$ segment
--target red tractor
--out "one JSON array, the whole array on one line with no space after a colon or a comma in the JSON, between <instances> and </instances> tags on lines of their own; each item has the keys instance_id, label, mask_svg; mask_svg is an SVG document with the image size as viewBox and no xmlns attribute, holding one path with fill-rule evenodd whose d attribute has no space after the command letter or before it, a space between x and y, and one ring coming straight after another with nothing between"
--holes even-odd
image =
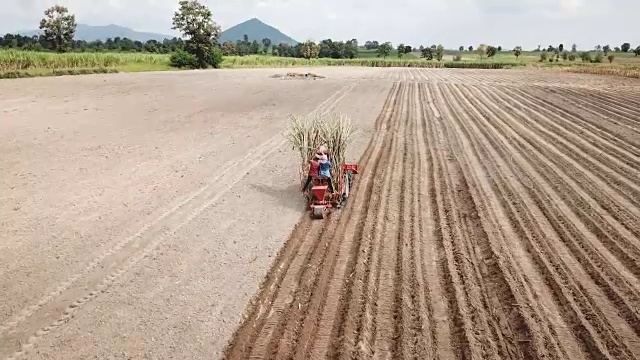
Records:
<instances>
[{"instance_id":1,"label":"red tractor","mask_svg":"<svg viewBox=\"0 0 640 360\"><path fill-rule=\"evenodd\" d=\"M318 177L313 180L313 186L307 191L307 197L313 218L320 219L325 218L331 209L336 208L341 208L346 202L348 198L355 179L355 175L358 174L358 164L343 164L338 175L334 181L333 185L334 193L329 193L328 178Z\"/></svg>"}]
</instances>

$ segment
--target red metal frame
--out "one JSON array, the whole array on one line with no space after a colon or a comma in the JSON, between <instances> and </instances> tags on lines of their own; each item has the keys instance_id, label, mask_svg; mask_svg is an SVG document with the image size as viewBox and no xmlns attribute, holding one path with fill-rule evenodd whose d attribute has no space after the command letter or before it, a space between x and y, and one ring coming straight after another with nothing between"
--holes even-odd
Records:
<instances>
[{"instance_id":1,"label":"red metal frame","mask_svg":"<svg viewBox=\"0 0 640 360\"><path fill-rule=\"evenodd\" d=\"M343 175L345 172L350 171L354 174L358 174L359 167L358 164L343 164L341 170L343 171L337 176L337 180L334 184L334 194L327 194L328 190L328 184L327 186L328 179L318 177L313 179L313 185L308 193L309 201L309 208L313 210L314 207L323 206L328 209L336 207L342 200L342 194L344 194L346 186Z\"/></svg>"}]
</instances>

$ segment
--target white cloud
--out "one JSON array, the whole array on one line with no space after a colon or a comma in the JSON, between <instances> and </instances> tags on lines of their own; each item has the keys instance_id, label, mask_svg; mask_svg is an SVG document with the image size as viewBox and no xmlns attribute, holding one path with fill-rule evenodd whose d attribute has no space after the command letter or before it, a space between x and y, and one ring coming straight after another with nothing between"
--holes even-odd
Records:
<instances>
[{"instance_id":1,"label":"white cloud","mask_svg":"<svg viewBox=\"0 0 640 360\"><path fill-rule=\"evenodd\" d=\"M640 11L640 0L397 0L390 2L386 0L328 0L320 1L298 0L202 0L212 9L215 19L224 29L255 16L298 40L331 38L344 40L356 37L362 44L367 40L391 41L396 44L402 42L416 46L441 43L448 47L476 45L483 42L510 47L521 45L528 49L539 44L576 43L581 47L592 47L598 43L618 46L624 42L640 45L640 34L637 30L637 15ZM76 15L78 22L95 25L117 24L143 31L150 31L172 35L171 18L177 7L177 0L3 0L3 10L0 14L0 33L36 28L45 8L56 3L68 6Z\"/></svg>"}]
</instances>

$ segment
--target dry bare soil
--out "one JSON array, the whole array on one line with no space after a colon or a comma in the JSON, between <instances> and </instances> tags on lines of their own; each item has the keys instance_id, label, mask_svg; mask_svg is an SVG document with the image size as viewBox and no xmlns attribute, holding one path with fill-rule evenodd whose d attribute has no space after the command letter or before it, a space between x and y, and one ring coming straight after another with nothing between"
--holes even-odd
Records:
<instances>
[{"instance_id":1,"label":"dry bare soil","mask_svg":"<svg viewBox=\"0 0 640 360\"><path fill-rule=\"evenodd\" d=\"M246 359L382 359L476 358L640 359L640 81L543 71L506 71L330 68L313 70L327 79L315 81L285 81L269 78L275 70L251 70L98 76L0 81L0 358L63 359ZM362 172L348 206L322 222L309 220L298 192L297 159L282 137L289 114L343 110L364 130L348 157L360 161Z\"/></svg>"}]
</instances>

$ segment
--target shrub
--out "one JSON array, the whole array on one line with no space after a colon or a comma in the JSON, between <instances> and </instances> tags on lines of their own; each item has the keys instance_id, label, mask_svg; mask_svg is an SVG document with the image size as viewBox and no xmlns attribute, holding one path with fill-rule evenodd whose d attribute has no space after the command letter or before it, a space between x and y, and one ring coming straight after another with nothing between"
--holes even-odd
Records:
<instances>
[{"instance_id":1,"label":"shrub","mask_svg":"<svg viewBox=\"0 0 640 360\"><path fill-rule=\"evenodd\" d=\"M453 61L460 61L462 60L462 56L461 55L457 55L453 57Z\"/></svg>"},{"instance_id":2,"label":"shrub","mask_svg":"<svg viewBox=\"0 0 640 360\"><path fill-rule=\"evenodd\" d=\"M223 60L223 54L221 49L217 47L214 47L210 53L206 57L205 61L214 68L220 68Z\"/></svg>"},{"instance_id":3,"label":"shrub","mask_svg":"<svg viewBox=\"0 0 640 360\"><path fill-rule=\"evenodd\" d=\"M604 58L602 52L598 52L595 57L593 61L595 63L602 63Z\"/></svg>"},{"instance_id":4,"label":"shrub","mask_svg":"<svg viewBox=\"0 0 640 360\"><path fill-rule=\"evenodd\" d=\"M540 62L545 62L547 59L548 55L546 51L543 51L540 55Z\"/></svg>"},{"instance_id":5,"label":"shrub","mask_svg":"<svg viewBox=\"0 0 640 360\"><path fill-rule=\"evenodd\" d=\"M590 52L585 52L587 51L580 53L580 57L583 62L592 62L592 60Z\"/></svg>"},{"instance_id":6,"label":"shrub","mask_svg":"<svg viewBox=\"0 0 640 360\"><path fill-rule=\"evenodd\" d=\"M187 52L182 50L178 50L170 56L170 64L172 67L193 69L198 68L198 60L196 56Z\"/></svg>"},{"instance_id":7,"label":"shrub","mask_svg":"<svg viewBox=\"0 0 640 360\"><path fill-rule=\"evenodd\" d=\"M615 58L615 56L613 55L609 55L608 57L609 63L612 63Z\"/></svg>"},{"instance_id":8,"label":"shrub","mask_svg":"<svg viewBox=\"0 0 640 360\"><path fill-rule=\"evenodd\" d=\"M576 59L576 55L572 53L569 56L568 54L568 59L571 61L575 61Z\"/></svg>"}]
</instances>

